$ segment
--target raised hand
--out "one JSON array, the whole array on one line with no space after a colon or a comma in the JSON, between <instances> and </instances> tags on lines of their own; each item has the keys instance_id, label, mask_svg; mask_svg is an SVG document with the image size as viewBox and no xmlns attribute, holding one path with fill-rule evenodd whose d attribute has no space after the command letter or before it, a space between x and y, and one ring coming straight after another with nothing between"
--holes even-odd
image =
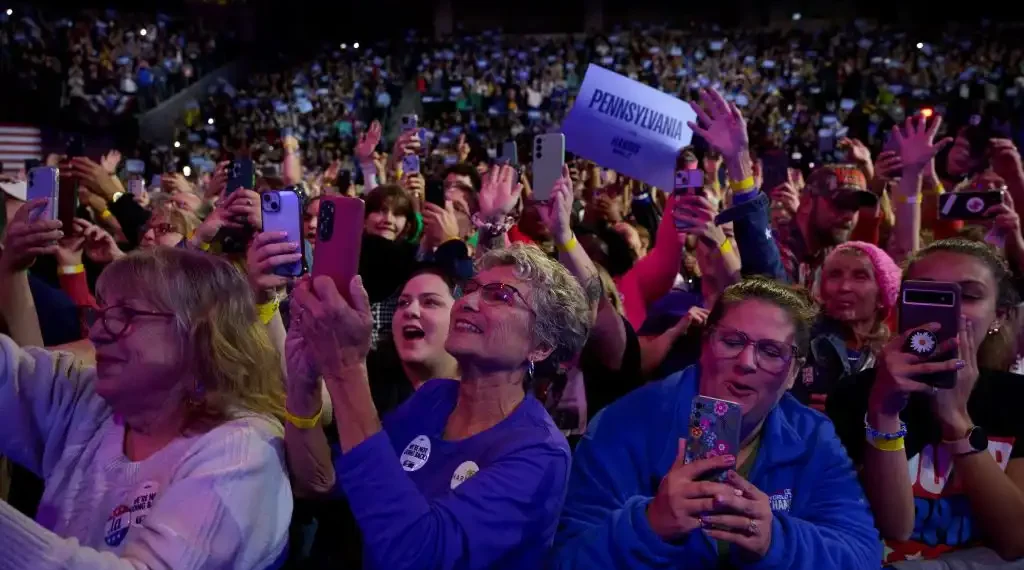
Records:
<instances>
[{"instance_id":1,"label":"raised hand","mask_svg":"<svg viewBox=\"0 0 1024 570\"><path fill-rule=\"evenodd\" d=\"M460 237L459 227L455 211L455 207L452 201L446 200L444 208L432 203L427 202L423 203L422 213L424 224L424 235L423 239L426 246L434 248L451 239L456 239Z\"/></svg>"},{"instance_id":2,"label":"raised hand","mask_svg":"<svg viewBox=\"0 0 1024 570\"><path fill-rule=\"evenodd\" d=\"M357 161L361 166L373 163L375 158L375 151L381 139L382 129L379 122L373 120L366 131L361 135L354 151Z\"/></svg>"},{"instance_id":3,"label":"raised hand","mask_svg":"<svg viewBox=\"0 0 1024 570\"><path fill-rule=\"evenodd\" d=\"M292 279L276 274L275 269L279 266L299 262L302 258L301 243L287 241L287 232L260 232L252 241L247 251L246 263L247 275L250 285L259 302L266 302L276 290L287 285Z\"/></svg>"},{"instance_id":4,"label":"raised hand","mask_svg":"<svg viewBox=\"0 0 1024 570\"><path fill-rule=\"evenodd\" d=\"M0 258L0 272L10 274L26 270L32 265L39 255L52 255L58 252L58 241L65 236L61 229L62 225L60 221L42 220L37 219L47 206L48 200L44 198L31 201L20 208L8 224L4 238L4 245Z\"/></svg>"},{"instance_id":5,"label":"raised hand","mask_svg":"<svg viewBox=\"0 0 1024 570\"><path fill-rule=\"evenodd\" d=\"M337 381L341 379L346 369L362 365L369 351L373 321L369 300L360 277L353 278L349 288L351 305L340 293L331 278L321 276L300 282L293 292L291 305L293 326L298 327L307 344L318 373L326 378Z\"/></svg>"},{"instance_id":6,"label":"raised hand","mask_svg":"<svg viewBox=\"0 0 1024 570\"><path fill-rule=\"evenodd\" d=\"M702 528L704 514L715 510L715 497L736 493L733 487L726 484L710 481L698 481L701 475L710 471L733 468L736 462L735 457L726 455L697 460L688 464L684 463L686 440L680 437L677 456L668 473L663 477L653 500L648 506L646 516L653 532L664 540L675 540L683 537L690 532Z\"/></svg>"},{"instance_id":7,"label":"raised hand","mask_svg":"<svg viewBox=\"0 0 1024 570\"><path fill-rule=\"evenodd\" d=\"M917 176L921 174L938 152L953 142L951 138L947 137L937 142L933 142L935 135L942 123L941 116L935 115L930 125L926 125L926 121L923 117L917 116L908 117L901 129L898 125L893 127L892 134L892 140L902 160L904 176Z\"/></svg>"},{"instance_id":8,"label":"raised hand","mask_svg":"<svg viewBox=\"0 0 1024 570\"><path fill-rule=\"evenodd\" d=\"M714 502L717 512L703 517L706 534L711 538L731 543L762 559L766 555L771 545L772 525L774 519L769 498L765 493L734 471L729 471L726 482L737 492L726 493L716 496Z\"/></svg>"},{"instance_id":9,"label":"raised hand","mask_svg":"<svg viewBox=\"0 0 1024 570\"><path fill-rule=\"evenodd\" d=\"M563 165L561 177L556 181L551 193L551 198L544 203L538 204L537 209L542 222L547 228L557 244L565 245L572 239L571 220L571 214L573 199L572 181L568 166Z\"/></svg>"},{"instance_id":10,"label":"raised hand","mask_svg":"<svg viewBox=\"0 0 1024 570\"><path fill-rule=\"evenodd\" d=\"M514 209L521 195L522 185L513 183L515 176L515 169L508 165L501 165L490 169L484 178L479 197L479 216L487 223L501 223L506 216Z\"/></svg>"},{"instance_id":11,"label":"raised hand","mask_svg":"<svg viewBox=\"0 0 1024 570\"><path fill-rule=\"evenodd\" d=\"M749 142L746 122L735 103L727 102L721 94L713 89L704 89L701 93L701 104L690 102L691 107L697 115L699 125L692 122L687 123L691 129L702 137L709 145L720 153L727 159L736 157L749 148Z\"/></svg>"},{"instance_id":12,"label":"raised hand","mask_svg":"<svg viewBox=\"0 0 1024 570\"><path fill-rule=\"evenodd\" d=\"M74 218L74 232L84 237L84 254L95 263L105 264L110 263L126 255L121 251L114 237L106 230L84 219Z\"/></svg>"},{"instance_id":13,"label":"raised hand","mask_svg":"<svg viewBox=\"0 0 1024 570\"><path fill-rule=\"evenodd\" d=\"M943 431L943 439L954 440L964 437L973 424L967 410L967 402L980 376L978 364L977 353L979 333L974 330L973 321L961 315L957 339L960 360L954 362L958 365L956 383L951 389L933 391L932 411ZM980 338L984 339L984 331Z\"/></svg>"}]
</instances>

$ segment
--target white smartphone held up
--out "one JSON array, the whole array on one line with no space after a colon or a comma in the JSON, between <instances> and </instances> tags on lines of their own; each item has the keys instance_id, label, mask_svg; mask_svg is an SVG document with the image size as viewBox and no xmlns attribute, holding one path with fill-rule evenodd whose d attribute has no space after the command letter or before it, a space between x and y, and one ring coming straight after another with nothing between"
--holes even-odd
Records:
<instances>
[{"instance_id":1,"label":"white smartphone held up","mask_svg":"<svg viewBox=\"0 0 1024 570\"><path fill-rule=\"evenodd\" d=\"M561 176L565 158L565 137L563 133L540 134L534 138L533 149L532 174L532 196L534 200L542 201L550 199L553 186Z\"/></svg>"}]
</instances>

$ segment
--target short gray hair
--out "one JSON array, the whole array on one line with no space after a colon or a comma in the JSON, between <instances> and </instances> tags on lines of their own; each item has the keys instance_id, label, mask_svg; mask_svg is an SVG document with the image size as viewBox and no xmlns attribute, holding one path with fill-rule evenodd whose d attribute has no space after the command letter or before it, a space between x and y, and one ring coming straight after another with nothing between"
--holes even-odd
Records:
<instances>
[{"instance_id":1,"label":"short gray hair","mask_svg":"<svg viewBox=\"0 0 1024 570\"><path fill-rule=\"evenodd\" d=\"M515 276L531 285L532 292L529 296L529 302L536 318L534 334L536 340L552 349L550 360L557 364L568 361L581 351L587 339L592 324L590 307L583 288L572 274L557 261L549 257L537 247L517 243L508 248L489 251L476 262L476 271L508 266L514 267Z\"/></svg>"}]
</instances>

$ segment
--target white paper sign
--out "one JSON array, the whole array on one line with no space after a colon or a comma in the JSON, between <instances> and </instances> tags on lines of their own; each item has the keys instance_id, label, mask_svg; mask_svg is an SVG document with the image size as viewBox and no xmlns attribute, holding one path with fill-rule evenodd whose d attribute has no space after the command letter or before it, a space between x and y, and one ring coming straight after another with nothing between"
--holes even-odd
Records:
<instances>
[{"instance_id":1,"label":"white paper sign","mask_svg":"<svg viewBox=\"0 0 1024 570\"><path fill-rule=\"evenodd\" d=\"M567 150L593 161L602 167L609 168L662 189L671 189L677 156L680 150L689 144L693 134L686 122L696 122L695 114L687 102L591 63L588 68L574 105L562 125Z\"/></svg>"}]
</instances>

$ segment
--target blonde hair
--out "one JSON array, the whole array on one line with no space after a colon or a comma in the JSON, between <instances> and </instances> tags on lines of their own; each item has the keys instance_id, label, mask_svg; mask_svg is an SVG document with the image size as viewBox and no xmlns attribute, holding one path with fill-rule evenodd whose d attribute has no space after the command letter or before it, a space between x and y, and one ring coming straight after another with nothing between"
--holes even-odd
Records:
<instances>
[{"instance_id":1,"label":"blonde hair","mask_svg":"<svg viewBox=\"0 0 1024 570\"><path fill-rule=\"evenodd\" d=\"M194 213L175 207L169 196L161 193L161 198L153 204L152 217L161 216L165 217L169 223L174 227L177 232L187 237L190 236L201 223L200 218Z\"/></svg>"},{"instance_id":2,"label":"blonde hair","mask_svg":"<svg viewBox=\"0 0 1024 570\"><path fill-rule=\"evenodd\" d=\"M132 292L157 310L172 313L182 334L181 361L191 369L196 385L188 388L190 413L189 426L196 429L223 422L240 410L282 418L284 411L283 381L279 356L258 316L252 294L243 274L227 261L216 256L181 248L158 247L143 251L137 251L110 264L99 277L96 288L99 297L109 288Z\"/></svg>"}]
</instances>

